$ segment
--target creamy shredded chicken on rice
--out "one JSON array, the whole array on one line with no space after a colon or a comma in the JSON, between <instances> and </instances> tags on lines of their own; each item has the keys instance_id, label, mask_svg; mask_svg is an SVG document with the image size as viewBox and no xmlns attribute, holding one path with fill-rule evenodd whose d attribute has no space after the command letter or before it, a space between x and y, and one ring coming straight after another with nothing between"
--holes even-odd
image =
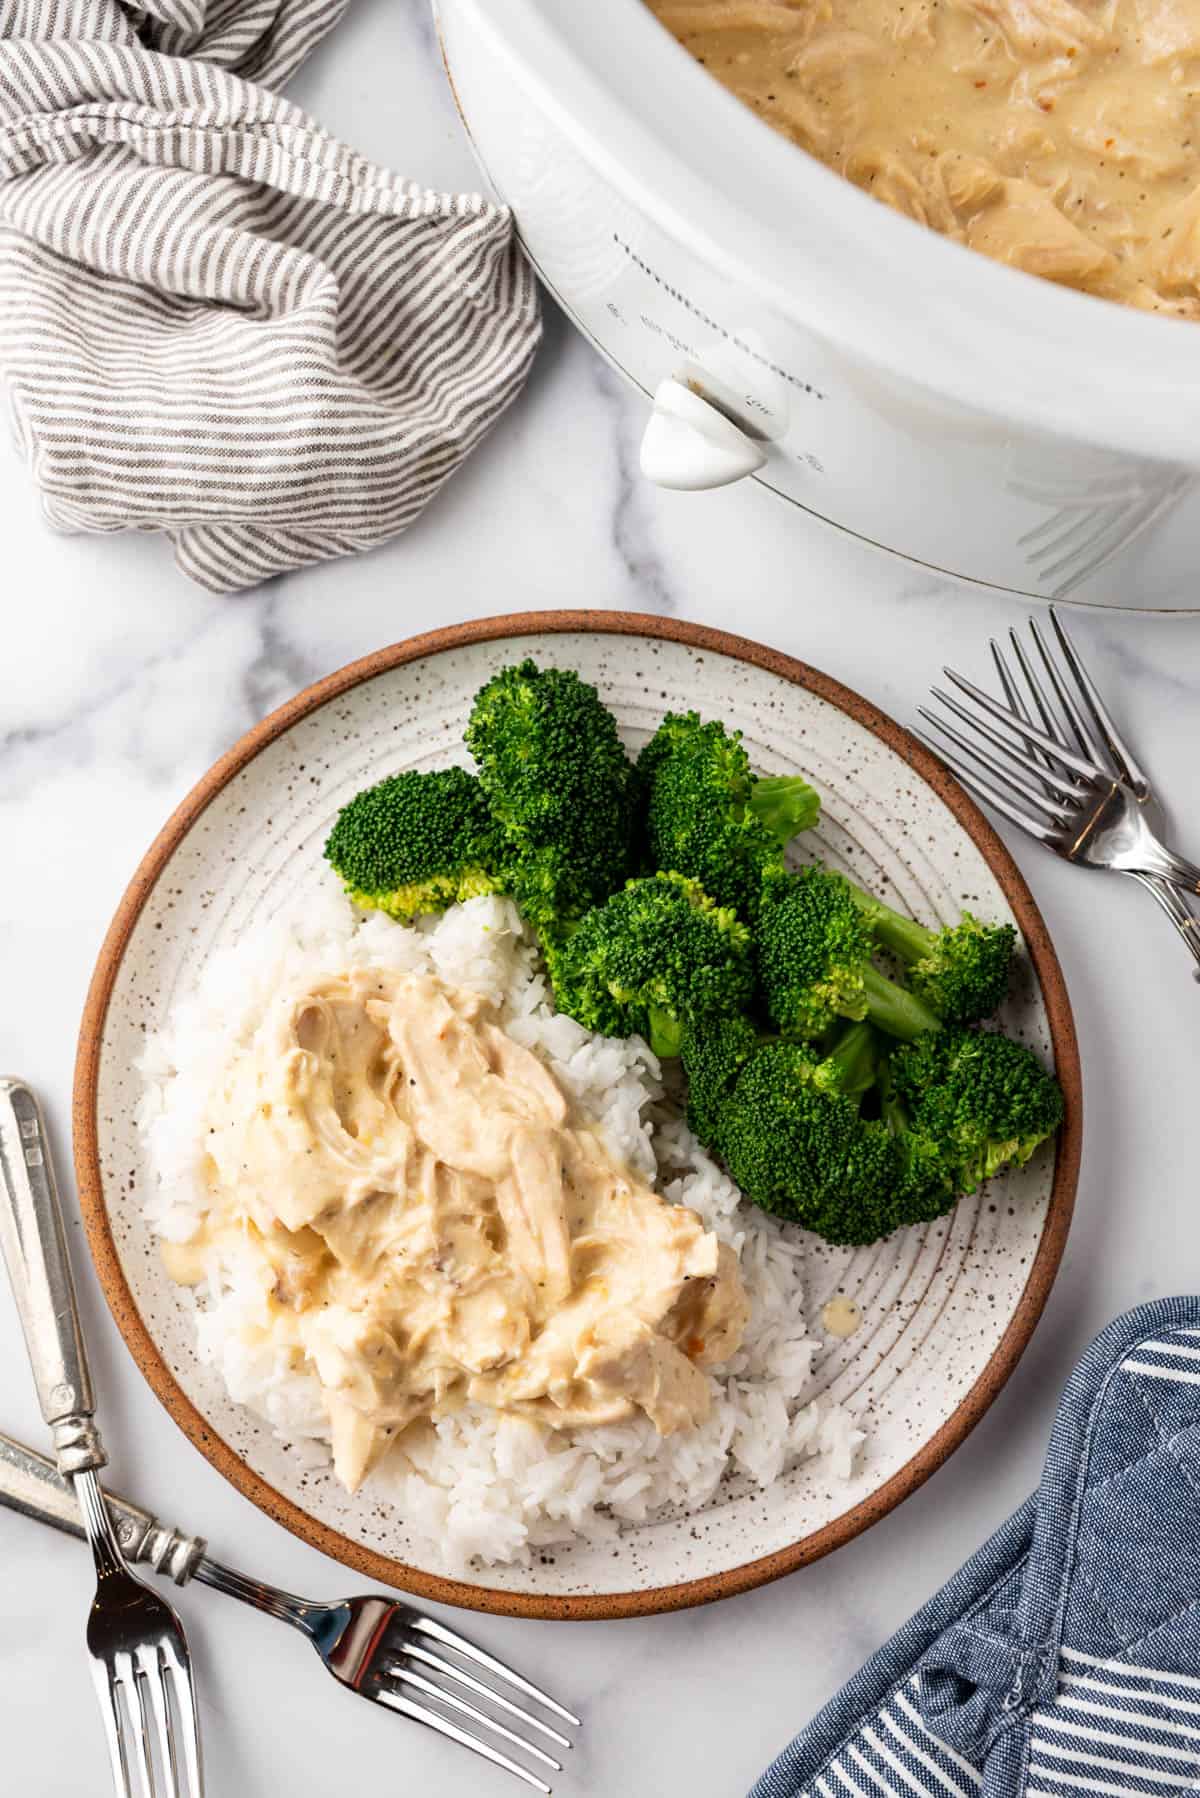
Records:
<instances>
[{"instance_id":1,"label":"creamy shredded chicken on rice","mask_svg":"<svg viewBox=\"0 0 1200 1798\"><path fill-rule=\"evenodd\" d=\"M202 1228L187 1243L163 1245L168 1271L184 1282L201 1280L223 1233L260 1258L271 1338L283 1354L302 1354L317 1374L328 1408L335 1469L353 1491L395 1437L415 1421L445 1416L472 1399L555 1428L616 1423L643 1412L663 1435L705 1421L713 1399L708 1370L737 1352L749 1313L735 1255L684 1205L670 1205L613 1158L598 1134L572 1117L565 1093L541 1059L504 1032L487 1000L424 975L358 966L281 992L253 1040L235 1053L209 1108L206 1141L212 1203Z\"/></svg>"}]
</instances>

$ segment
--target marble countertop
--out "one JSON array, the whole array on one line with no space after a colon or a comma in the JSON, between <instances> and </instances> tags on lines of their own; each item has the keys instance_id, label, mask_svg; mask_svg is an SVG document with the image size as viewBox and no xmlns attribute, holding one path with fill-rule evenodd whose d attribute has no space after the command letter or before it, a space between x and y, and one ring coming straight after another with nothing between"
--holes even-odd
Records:
<instances>
[{"instance_id":1,"label":"marble countertop","mask_svg":"<svg viewBox=\"0 0 1200 1798\"><path fill-rule=\"evenodd\" d=\"M628 608L726 626L808 659L907 722L941 662L982 667L988 636L1028 616L1023 604L954 587L822 527L750 484L706 496L661 493L639 481L635 457L644 404L555 316L525 396L407 538L369 556L306 572L238 598L216 599L187 584L156 539L60 537L46 527L23 468L0 449L5 641L0 663L0 862L0 1067L27 1076L45 1095L66 1169L73 1045L87 979L106 924L137 859L174 804L224 748L295 689L383 643L471 616L553 606ZM966 1446L897 1512L829 1559L768 1588L705 1610L617 1625L556 1625L472 1619L475 1636L584 1709L587 1728L559 1791L628 1798L735 1795L864 1657L992 1530L1035 1483L1058 1390L1088 1339L1121 1308L1195 1284L1200 1117L1194 1090L1200 1002L1182 947L1139 889L1069 868L1009 835L1060 949L1085 1059L1086 1140L1076 1222L1046 1315L1014 1378ZM463 1753L335 1691L301 1641L199 1587L180 1594L203 1690L213 1798L313 1798L336 1791L430 1791L451 1798L517 1789ZM101 1798L110 1790L81 1637L90 1575L81 1549L0 1512L0 1726L7 1790L34 1798ZM221 1557L317 1597L355 1588L355 1577L289 1537L236 1494L182 1437L140 1379L101 1303L76 1219L71 1228L115 1483L164 1518L206 1534ZM437 68L425 0L362 0L293 86L293 95L366 152L432 184L474 187L476 176ZM1081 612L1076 633L1197 854L1200 832L1187 800L1195 765L1200 619ZM11 1306L0 1300L0 1428L39 1444L43 1438Z\"/></svg>"}]
</instances>

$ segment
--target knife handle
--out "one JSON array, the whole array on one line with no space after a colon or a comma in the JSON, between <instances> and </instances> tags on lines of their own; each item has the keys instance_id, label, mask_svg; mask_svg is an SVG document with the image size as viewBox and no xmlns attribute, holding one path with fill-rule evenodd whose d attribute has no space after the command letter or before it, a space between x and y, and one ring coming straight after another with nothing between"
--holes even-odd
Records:
<instances>
[{"instance_id":1,"label":"knife handle","mask_svg":"<svg viewBox=\"0 0 1200 1798\"><path fill-rule=\"evenodd\" d=\"M22 1326L42 1413L53 1434L60 1472L72 1474L103 1466L107 1459L93 1418L95 1402L65 1238L62 1214L43 1111L31 1088L19 1078L0 1078L0 1242Z\"/></svg>"},{"instance_id":2,"label":"knife handle","mask_svg":"<svg viewBox=\"0 0 1200 1798\"><path fill-rule=\"evenodd\" d=\"M82 1539L86 1534L72 1486L47 1458L0 1433L0 1504ZM128 1563L144 1562L182 1586L192 1578L207 1549L203 1539L189 1537L160 1525L154 1517L126 1501L105 1492L105 1501L122 1551Z\"/></svg>"}]
</instances>

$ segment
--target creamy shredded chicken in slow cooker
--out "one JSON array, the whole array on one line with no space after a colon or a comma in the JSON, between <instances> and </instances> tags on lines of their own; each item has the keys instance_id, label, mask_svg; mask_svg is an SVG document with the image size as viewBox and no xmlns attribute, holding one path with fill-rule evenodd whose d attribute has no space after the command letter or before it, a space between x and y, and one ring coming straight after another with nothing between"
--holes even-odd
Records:
<instances>
[{"instance_id":1,"label":"creamy shredded chicken in slow cooker","mask_svg":"<svg viewBox=\"0 0 1200 1798\"><path fill-rule=\"evenodd\" d=\"M749 1312L736 1258L685 1206L669 1204L616 1161L596 1132L577 1116L545 1063L505 1033L487 1001L427 977L358 967L283 992L251 1042L240 1046L208 1108L210 1212L198 1237L163 1249L169 1273L186 1283L200 1280L222 1235L261 1269L272 1346L315 1369L327 1403L336 1472L352 1490L400 1431L474 1401L558 1428L612 1422L643 1412L663 1434L703 1421L711 1407L709 1369L736 1352Z\"/></svg>"},{"instance_id":2,"label":"creamy shredded chicken in slow cooker","mask_svg":"<svg viewBox=\"0 0 1200 1798\"><path fill-rule=\"evenodd\" d=\"M1195 132L1200 54L1200 0L648 0L658 17L717 79L802 147L878 198L929 227L1022 270L1128 304L1188 318L1200 317L1200 159Z\"/></svg>"}]
</instances>

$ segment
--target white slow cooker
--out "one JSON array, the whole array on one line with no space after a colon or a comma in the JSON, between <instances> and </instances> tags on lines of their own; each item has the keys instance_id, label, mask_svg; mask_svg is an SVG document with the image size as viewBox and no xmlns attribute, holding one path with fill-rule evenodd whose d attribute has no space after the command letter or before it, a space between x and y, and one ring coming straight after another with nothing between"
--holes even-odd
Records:
<instances>
[{"instance_id":1,"label":"white slow cooker","mask_svg":"<svg viewBox=\"0 0 1200 1798\"><path fill-rule=\"evenodd\" d=\"M1138 608L1200 609L1195 559L1200 522L1200 326L1132 311L1001 267L892 213L784 140L711 79L636 0L433 0L455 95L488 182L514 210L525 247L551 292L591 340L648 398L642 471L664 485L700 489L751 476L809 512L926 566L1016 593Z\"/></svg>"}]
</instances>

